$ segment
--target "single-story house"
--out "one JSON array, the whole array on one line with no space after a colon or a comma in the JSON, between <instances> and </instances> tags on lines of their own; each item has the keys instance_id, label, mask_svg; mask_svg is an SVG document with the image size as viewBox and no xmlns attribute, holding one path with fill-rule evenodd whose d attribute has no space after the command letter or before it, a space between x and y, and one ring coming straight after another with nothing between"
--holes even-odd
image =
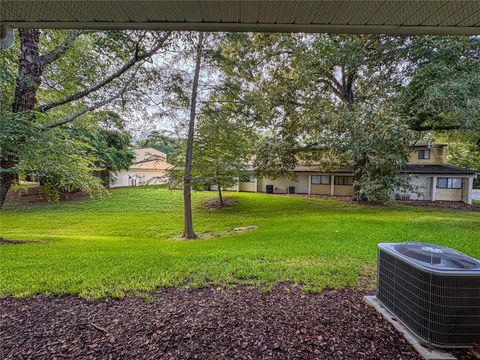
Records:
<instances>
[{"instance_id":1,"label":"single-story house","mask_svg":"<svg viewBox=\"0 0 480 360\"><path fill-rule=\"evenodd\" d=\"M399 194L403 199L426 200L460 201L468 204L472 204L473 182L477 175L476 171L447 164L447 154L448 148L446 144L434 144L418 143L412 147L408 163L400 172L410 176L412 184L416 186L416 191L408 192ZM289 193L334 195L341 196L353 196L353 168L346 168L328 172L322 172L317 164L306 165L297 165L294 170L296 178L292 179L284 177L274 179L258 178L252 175L248 178L240 179L236 187L228 190L252 192L274 193L283 194Z\"/></svg>"},{"instance_id":2,"label":"single-story house","mask_svg":"<svg viewBox=\"0 0 480 360\"><path fill-rule=\"evenodd\" d=\"M168 183L168 177L167 170L172 166L167 162L167 158L166 154L153 148L142 148L138 149L134 149L135 157L134 164L127 170L118 171L114 179L110 185L111 188L122 187L165 184Z\"/></svg>"}]
</instances>

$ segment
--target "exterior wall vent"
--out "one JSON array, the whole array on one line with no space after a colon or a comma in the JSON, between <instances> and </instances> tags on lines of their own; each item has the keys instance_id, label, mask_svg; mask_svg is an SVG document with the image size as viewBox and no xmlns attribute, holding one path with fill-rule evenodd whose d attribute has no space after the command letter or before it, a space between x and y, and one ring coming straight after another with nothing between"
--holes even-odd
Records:
<instances>
[{"instance_id":1,"label":"exterior wall vent","mask_svg":"<svg viewBox=\"0 0 480 360\"><path fill-rule=\"evenodd\" d=\"M425 243L405 242L407 243L387 243L379 244L378 277L377 299L389 310L406 326L421 339L431 345L439 347L468 347L475 343L480 343L480 261L457 251L446 247Z\"/></svg>"}]
</instances>

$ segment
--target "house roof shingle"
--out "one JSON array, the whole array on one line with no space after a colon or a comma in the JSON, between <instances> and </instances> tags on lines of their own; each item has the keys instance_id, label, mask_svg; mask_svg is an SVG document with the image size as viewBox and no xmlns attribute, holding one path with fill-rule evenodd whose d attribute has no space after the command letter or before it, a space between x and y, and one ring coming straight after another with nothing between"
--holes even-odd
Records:
<instances>
[{"instance_id":1,"label":"house roof shingle","mask_svg":"<svg viewBox=\"0 0 480 360\"><path fill-rule=\"evenodd\" d=\"M438 148L448 146L447 144L433 143L424 143L418 142L410 146L413 147L423 147Z\"/></svg>"}]
</instances>

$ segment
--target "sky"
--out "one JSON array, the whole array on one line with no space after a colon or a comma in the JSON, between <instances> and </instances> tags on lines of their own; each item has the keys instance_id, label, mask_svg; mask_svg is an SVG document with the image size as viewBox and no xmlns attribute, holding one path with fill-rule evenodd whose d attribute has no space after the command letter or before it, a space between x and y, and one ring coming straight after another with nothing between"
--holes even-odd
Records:
<instances>
[{"instance_id":1,"label":"sky","mask_svg":"<svg viewBox=\"0 0 480 360\"><path fill-rule=\"evenodd\" d=\"M186 135L187 128L186 124L189 119L190 108L177 109L168 101L171 95L164 88L166 84L160 84L148 96L152 99L145 102L145 107L140 109L125 111L121 113L126 122L127 129L131 134L134 141L144 139L153 131L160 131L170 136L177 137L182 137ZM191 43L185 40L181 40L175 44L175 51L169 51L157 54L152 59L152 63L145 66L153 66L165 73L165 76L173 74L181 74L184 83L183 90L190 95L195 64L194 53L187 53L192 47ZM221 83L221 76L220 71L203 61L201 67L198 94L198 104L197 108L200 109L203 102L207 100L213 87ZM215 34L216 39L208 39L207 48L217 42L219 34Z\"/></svg>"}]
</instances>

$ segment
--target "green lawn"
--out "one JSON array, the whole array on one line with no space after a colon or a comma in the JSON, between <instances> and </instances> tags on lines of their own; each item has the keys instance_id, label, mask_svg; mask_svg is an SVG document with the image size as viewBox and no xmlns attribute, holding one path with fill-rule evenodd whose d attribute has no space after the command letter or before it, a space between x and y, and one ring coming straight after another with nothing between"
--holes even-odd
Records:
<instances>
[{"instance_id":1,"label":"green lawn","mask_svg":"<svg viewBox=\"0 0 480 360\"><path fill-rule=\"evenodd\" d=\"M213 197L215 193L198 192L193 195L195 204L194 221L196 230L205 239L194 241L178 240L182 222L182 192L158 188L116 189L108 199L87 199L58 204L8 204L1 213L1 237L19 240L39 240L44 242L0 246L0 296L27 296L36 293L58 293L77 294L89 298L109 296L123 296L127 291L146 292L160 286L199 286L205 284L225 285L243 283L269 287L280 281L289 281L303 285L307 291L317 291L325 287L358 286L360 275L373 276L375 267L377 243L397 241L426 241L454 247L475 257L480 257L480 213L405 207L373 208L333 201L240 193L229 193L238 200L232 208L214 211L203 210L201 205L206 198ZM258 225L257 230L233 235L232 227Z\"/></svg>"}]
</instances>

